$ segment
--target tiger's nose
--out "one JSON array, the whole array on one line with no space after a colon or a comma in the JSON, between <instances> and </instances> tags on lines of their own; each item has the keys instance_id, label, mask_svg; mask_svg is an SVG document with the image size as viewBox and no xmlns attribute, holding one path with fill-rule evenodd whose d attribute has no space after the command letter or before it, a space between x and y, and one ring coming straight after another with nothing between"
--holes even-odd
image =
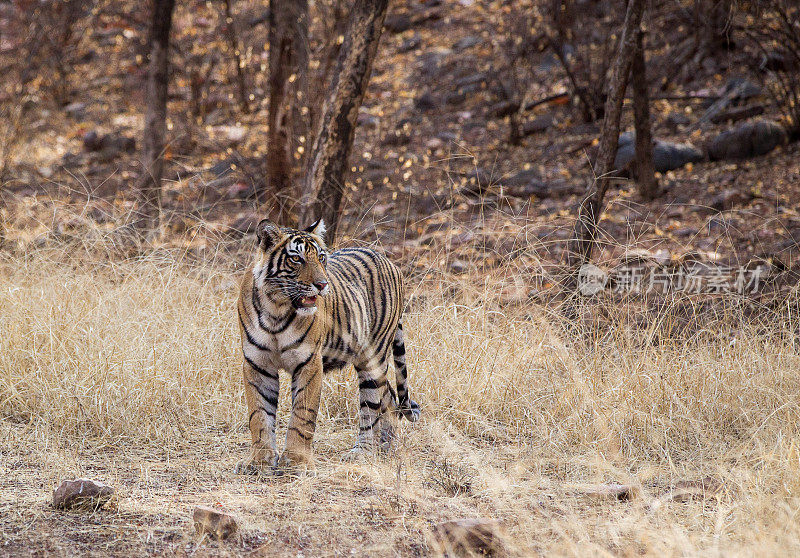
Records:
<instances>
[{"instance_id":1,"label":"tiger's nose","mask_svg":"<svg viewBox=\"0 0 800 558\"><path fill-rule=\"evenodd\" d=\"M328 284L326 281L322 281L318 282L315 282L314 285L318 290L321 293L327 288Z\"/></svg>"}]
</instances>

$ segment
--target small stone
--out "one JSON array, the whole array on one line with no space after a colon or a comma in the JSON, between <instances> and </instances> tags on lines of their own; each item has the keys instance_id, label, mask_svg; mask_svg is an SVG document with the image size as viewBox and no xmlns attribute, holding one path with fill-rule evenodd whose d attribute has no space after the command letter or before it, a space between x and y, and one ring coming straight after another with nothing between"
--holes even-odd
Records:
<instances>
[{"instance_id":1,"label":"small stone","mask_svg":"<svg viewBox=\"0 0 800 558\"><path fill-rule=\"evenodd\" d=\"M466 99L466 94L463 92L453 92L446 95L444 100L447 105L453 106L462 104Z\"/></svg>"},{"instance_id":2,"label":"small stone","mask_svg":"<svg viewBox=\"0 0 800 558\"><path fill-rule=\"evenodd\" d=\"M115 493L114 488L99 482L84 478L80 478L72 480L64 480L59 487L54 490L53 495L53 506L57 509L71 509L94 510L98 509L107 503Z\"/></svg>"},{"instance_id":3,"label":"small stone","mask_svg":"<svg viewBox=\"0 0 800 558\"><path fill-rule=\"evenodd\" d=\"M667 116L666 121L666 126L675 131L682 128L687 126L691 123L691 119L682 112L672 112Z\"/></svg>"},{"instance_id":4,"label":"small stone","mask_svg":"<svg viewBox=\"0 0 800 558\"><path fill-rule=\"evenodd\" d=\"M194 510L193 517L194 525L197 533L202 535L207 534L212 538L218 540L224 540L228 538L236 532L238 528L238 524L232 515L208 506L199 506Z\"/></svg>"},{"instance_id":5,"label":"small stone","mask_svg":"<svg viewBox=\"0 0 800 558\"><path fill-rule=\"evenodd\" d=\"M502 554L504 546L499 534L499 526L496 521L485 519L461 519L442 522L434 526L433 534L444 555L453 555L458 556L475 554L492 555Z\"/></svg>"},{"instance_id":6,"label":"small stone","mask_svg":"<svg viewBox=\"0 0 800 558\"><path fill-rule=\"evenodd\" d=\"M549 113L545 113L537 116L533 119L524 123L522 127L522 134L525 136L543 132L553 126L555 122L555 118L553 114Z\"/></svg>"},{"instance_id":7,"label":"small stone","mask_svg":"<svg viewBox=\"0 0 800 558\"><path fill-rule=\"evenodd\" d=\"M517 112L520 107L520 103L512 100L505 100L497 103L490 108L490 113L492 117L499 118L503 118Z\"/></svg>"},{"instance_id":8,"label":"small stone","mask_svg":"<svg viewBox=\"0 0 800 558\"><path fill-rule=\"evenodd\" d=\"M415 50L421 46L421 40L420 36L415 34L411 37L404 40L398 48L398 53L404 53L409 52Z\"/></svg>"},{"instance_id":9,"label":"small stone","mask_svg":"<svg viewBox=\"0 0 800 558\"><path fill-rule=\"evenodd\" d=\"M427 111L432 110L438 107L439 103L437 99L429 92L426 92L421 95L415 99L414 103L416 108L423 111Z\"/></svg>"},{"instance_id":10,"label":"small stone","mask_svg":"<svg viewBox=\"0 0 800 558\"><path fill-rule=\"evenodd\" d=\"M725 211L730 209L737 205L743 204L752 199L752 196L734 189L727 189L714 196L711 201L710 207L718 211Z\"/></svg>"},{"instance_id":11,"label":"small stone","mask_svg":"<svg viewBox=\"0 0 800 558\"><path fill-rule=\"evenodd\" d=\"M384 24L385 29L393 33L401 33L409 29L412 25L412 21L408 16L401 14L393 14L386 17Z\"/></svg>"},{"instance_id":12,"label":"small stone","mask_svg":"<svg viewBox=\"0 0 800 558\"><path fill-rule=\"evenodd\" d=\"M457 259L450 263L450 270L452 273L459 274L465 273L469 268L469 264L462 260Z\"/></svg>"},{"instance_id":13,"label":"small stone","mask_svg":"<svg viewBox=\"0 0 800 558\"><path fill-rule=\"evenodd\" d=\"M75 119L83 119L85 115L85 112L88 106L87 103L79 102L74 102L67 105L64 109L65 113L69 116Z\"/></svg>"},{"instance_id":14,"label":"small stone","mask_svg":"<svg viewBox=\"0 0 800 558\"><path fill-rule=\"evenodd\" d=\"M457 41L453 46L453 50L457 52L470 48L479 44L481 41L480 37L474 36L467 36Z\"/></svg>"}]
</instances>

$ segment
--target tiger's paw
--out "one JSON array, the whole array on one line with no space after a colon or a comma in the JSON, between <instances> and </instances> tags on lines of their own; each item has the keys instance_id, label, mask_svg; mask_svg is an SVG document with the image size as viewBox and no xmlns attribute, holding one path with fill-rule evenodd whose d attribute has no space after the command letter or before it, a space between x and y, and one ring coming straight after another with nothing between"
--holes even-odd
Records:
<instances>
[{"instance_id":1,"label":"tiger's paw","mask_svg":"<svg viewBox=\"0 0 800 558\"><path fill-rule=\"evenodd\" d=\"M276 471L277 475L299 476L311 473L315 470L312 455L298 452L291 452L287 451L277 460Z\"/></svg>"},{"instance_id":2,"label":"tiger's paw","mask_svg":"<svg viewBox=\"0 0 800 558\"><path fill-rule=\"evenodd\" d=\"M234 469L234 473L238 475L253 475L255 476L267 474L273 474L278 460L277 453L273 451L268 452L259 452L263 455L251 456L244 460L237 463Z\"/></svg>"}]
</instances>

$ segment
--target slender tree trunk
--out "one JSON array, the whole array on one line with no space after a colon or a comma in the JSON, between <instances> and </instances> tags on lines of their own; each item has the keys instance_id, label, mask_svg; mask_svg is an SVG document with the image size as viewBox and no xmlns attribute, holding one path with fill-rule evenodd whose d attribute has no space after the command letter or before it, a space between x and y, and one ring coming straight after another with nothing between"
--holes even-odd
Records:
<instances>
[{"instance_id":1,"label":"slender tree trunk","mask_svg":"<svg viewBox=\"0 0 800 558\"><path fill-rule=\"evenodd\" d=\"M640 195L646 200L656 199L658 192L658 185L656 180L653 159L653 144L651 130L649 107L649 99L643 43L644 32L640 29L636 34L636 48L632 65L631 82L633 93L634 122L636 138L635 149L635 175Z\"/></svg>"},{"instance_id":2,"label":"slender tree trunk","mask_svg":"<svg viewBox=\"0 0 800 558\"><path fill-rule=\"evenodd\" d=\"M608 95L606 100L598 154L594 171L595 177L590 184L580 204L579 213L568 249L568 262L571 268L576 268L590 259L596 240L597 226L603 207L604 197L608 187L618 147L620 120L626 87L631 70L636 43L636 32L640 25L645 6L647 0L629 0L622 32L608 87Z\"/></svg>"},{"instance_id":3,"label":"slender tree trunk","mask_svg":"<svg viewBox=\"0 0 800 558\"><path fill-rule=\"evenodd\" d=\"M245 114L249 114L249 105L243 65L242 65L240 48L234 24L230 0L224 0L224 5L225 23L224 28L228 46L232 52L232 57L236 67L236 77L240 108Z\"/></svg>"},{"instance_id":4,"label":"slender tree trunk","mask_svg":"<svg viewBox=\"0 0 800 558\"><path fill-rule=\"evenodd\" d=\"M355 0L331 86L323 111L320 129L312 148L301 201L300 226L308 226L321 216L328 227L330 243L334 241L339 221L339 213L359 109L369 81L372 65L378 46L388 5L388 0Z\"/></svg>"},{"instance_id":5,"label":"slender tree trunk","mask_svg":"<svg viewBox=\"0 0 800 558\"><path fill-rule=\"evenodd\" d=\"M272 0L268 17L269 37L269 104L266 164L268 199L276 202L279 221L286 221L293 188L293 158L300 144L297 132L303 129L302 122L307 102L304 96L306 91L305 83L308 65L308 0Z\"/></svg>"},{"instance_id":6,"label":"slender tree trunk","mask_svg":"<svg viewBox=\"0 0 800 558\"><path fill-rule=\"evenodd\" d=\"M151 49L146 91L146 111L143 141L144 151L144 167L138 182L139 208L140 215L137 224L142 228L153 229L157 223L161 202L161 182L163 171L163 157L165 145L169 68L169 41L175 0L154 0L150 34Z\"/></svg>"}]
</instances>

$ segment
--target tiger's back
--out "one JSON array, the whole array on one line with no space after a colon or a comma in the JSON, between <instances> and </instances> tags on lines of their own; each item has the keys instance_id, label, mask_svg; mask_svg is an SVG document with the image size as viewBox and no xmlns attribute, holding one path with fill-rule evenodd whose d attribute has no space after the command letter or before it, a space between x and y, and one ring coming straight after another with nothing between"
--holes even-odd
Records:
<instances>
[{"instance_id":1,"label":"tiger's back","mask_svg":"<svg viewBox=\"0 0 800 558\"><path fill-rule=\"evenodd\" d=\"M342 368L348 364L363 366L386 353L387 345L400 321L404 296L402 278L398 269L385 257L372 250L364 248L342 249L331 254L327 268L331 291L330 296L323 299L320 308L327 322L322 343L323 366L326 372Z\"/></svg>"}]
</instances>

